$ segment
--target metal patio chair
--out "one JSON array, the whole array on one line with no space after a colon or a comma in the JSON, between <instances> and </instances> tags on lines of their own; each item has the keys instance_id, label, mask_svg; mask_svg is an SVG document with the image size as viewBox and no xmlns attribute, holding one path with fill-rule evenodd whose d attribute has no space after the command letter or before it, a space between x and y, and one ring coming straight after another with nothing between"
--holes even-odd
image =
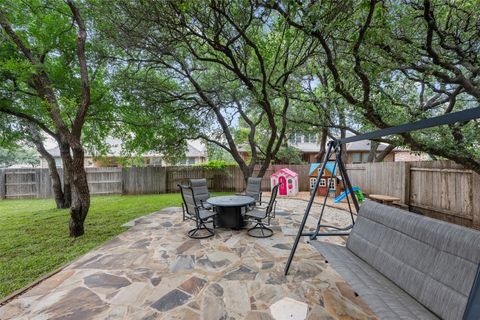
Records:
<instances>
[{"instance_id":1,"label":"metal patio chair","mask_svg":"<svg viewBox=\"0 0 480 320\"><path fill-rule=\"evenodd\" d=\"M259 205L261 205L262 200L262 196L261 187L262 178L259 178L249 177L247 181L247 186L245 190L245 195L254 198Z\"/></svg>"},{"instance_id":2,"label":"metal patio chair","mask_svg":"<svg viewBox=\"0 0 480 320\"><path fill-rule=\"evenodd\" d=\"M235 194L238 195L243 195L251 197L255 199L255 203L252 204L246 207L245 210L246 211L252 210L257 204L261 205L262 198L261 185L262 178L259 178L249 177L247 181L247 185L245 190L241 193Z\"/></svg>"},{"instance_id":3,"label":"metal patio chair","mask_svg":"<svg viewBox=\"0 0 480 320\"><path fill-rule=\"evenodd\" d=\"M214 235L215 222L214 219L216 212L212 210L207 210L197 204L194 195L193 188L189 186L178 185L179 189L180 189L183 201L182 206L183 216L183 220L193 220L196 224L196 228L189 230L187 234L190 238L197 239L203 239L211 237ZM208 222L213 224L213 228L206 227Z\"/></svg>"},{"instance_id":4,"label":"metal patio chair","mask_svg":"<svg viewBox=\"0 0 480 320\"><path fill-rule=\"evenodd\" d=\"M267 207L263 208L255 208L251 210L246 212L245 217L253 220L255 224L252 228L248 229L247 233L252 237L261 238L265 238L273 236L273 230L267 226L271 225L269 220L275 216L276 201L276 197L278 193L278 189L281 183L279 183L272 188L271 196L269 201Z\"/></svg>"},{"instance_id":5,"label":"metal patio chair","mask_svg":"<svg viewBox=\"0 0 480 320\"><path fill-rule=\"evenodd\" d=\"M204 179L190 179L190 185L193 190L194 195L196 203L198 204L203 208L209 210L213 209L213 206L206 202L206 200L212 196L209 192L208 189L207 183L207 179L203 178Z\"/></svg>"}]
</instances>

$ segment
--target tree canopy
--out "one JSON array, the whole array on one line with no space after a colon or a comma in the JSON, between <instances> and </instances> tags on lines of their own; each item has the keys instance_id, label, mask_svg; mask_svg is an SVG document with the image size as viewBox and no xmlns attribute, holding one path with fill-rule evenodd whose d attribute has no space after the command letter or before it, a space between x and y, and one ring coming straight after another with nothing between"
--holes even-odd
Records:
<instances>
[{"instance_id":1,"label":"tree canopy","mask_svg":"<svg viewBox=\"0 0 480 320\"><path fill-rule=\"evenodd\" d=\"M14 0L0 4L0 145L14 150L17 141L29 141L42 153L41 140L48 134L58 142L64 164L73 188L72 216L83 223L89 204L89 194L83 162L84 150L90 148L106 153L105 139L110 136L121 137L126 151L136 155L155 150L174 162L185 154L187 139L203 139L218 160L236 161L246 178L253 174L255 166L260 164L258 175L263 176L271 162L278 161L299 162L298 152L290 146L288 137L297 132L317 134L323 148L327 139L393 126L478 106L480 99L480 5L479 1L421 0L408 1L378 0L351 1L223 0L174 1L170 0L148 1L108 0L66 1ZM383 138L372 144L371 161L381 160L373 148L380 142L389 143L389 150L401 146L455 161L480 173L480 129L478 119L466 122ZM80 227L74 234L84 233Z\"/></svg>"}]
</instances>

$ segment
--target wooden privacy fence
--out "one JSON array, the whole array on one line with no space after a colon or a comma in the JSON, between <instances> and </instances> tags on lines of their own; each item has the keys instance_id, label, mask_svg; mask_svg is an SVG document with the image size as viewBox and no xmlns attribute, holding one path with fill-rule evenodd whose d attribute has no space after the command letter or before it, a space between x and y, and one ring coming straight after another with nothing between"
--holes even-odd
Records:
<instances>
[{"instance_id":1,"label":"wooden privacy fence","mask_svg":"<svg viewBox=\"0 0 480 320\"><path fill-rule=\"evenodd\" d=\"M480 175L449 161L423 161L421 162L394 162L359 164L350 164L346 166L353 185L358 185L365 194L383 194L401 198L400 204L406 208L437 218L458 224L480 229ZM128 168L87 168L87 178L92 195L120 194L149 194L178 192L177 184L186 184L191 178L206 178L211 191L220 191L241 192L246 186L240 169L234 166L223 169L209 169L202 167L193 166L191 167L150 167ZM53 197L50 175L48 169L0 169L0 199L31 198L46 198ZM309 165L271 165L266 172L262 184L263 191L270 190L270 175L277 170L286 167L298 173L300 191L309 191ZM254 175L258 174L259 166L254 170ZM60 168L61 177L64 174Z\"/></svg>"},{"instance_id":2,"label":"wooden privacy fence","mask_svg":"<svg viewBox=\"0 0 480 320\"><path fill-rule=\"evenodd\" d=\"M44 169L36 168L34 169L0 169L0 199L31 198L48 198L53 197L53 192L49 169ZM118 168L87 168L87 177L90 191L92 195L122 194L122 169ZM63 169L58 168L60 176L63 181Z\"/></svg>"},{"instance_id":3,"label":"wooden privacy fence","mask_svg":"<svg viewBox=\"0 0 480 320\"><path fill-rule=\"evenodd\" d=\"M400 204L406 208L432 217L465 226L480 229L480 175L476 173L450 161L421 161L417 162L394 162L359 164L350 164L346 166L353 185L358 185L366 194L382 194L400 198Z\"/></svg>"},{"instance_id":4,"label":"wooden privacy fence","mask_svg":"<svg viewBox=\"0 0 480 320\"><path fill-rule=\"evenodd\" d=\"M170 193L178 191L177 184L187 184L192 178L206 178L211 191L220 191L239 192L245 189L245 184L242 173L238 167L233 166L222 169L212 169L196 166L179 166L177 167L149 167L115 168L104 167L100 168L86 168L89 187L92 195L123 194L145 194ZM31 198L48 198L53 197L53 192L49 169L31 169L0 169L0 199ZM278 169L286 167L300 174L300 190L309 192L308 165L275 165L269 167L262 182L262 190L270 190L270 175ZM256 167L254 172L255 176L261 167ZM59 169L60 176L63 177L63 170Z\"/></svg>"},{"instance_id":5,"label":"wooden privacy fence","mask_svg":"<svg viewBox=\"0 0 480 320\"><path fill-rule=\"evenodd\" d=\"M167 167L167 192L176 192L178 189L177 184L187 184L189 179L200 178L206 178L207 180L209 189L213 191L222 191L239 192L245 189L245 184L242 172L239 167L233 166L222 169L208 169L201 167ZM275 171L286 167L299 174L300 191L309 191L309 165L271 165L267 170L262 181L262 191L270 191L270 177ZM253 176L256 176L260 170L260 165L254 169Z\"/></svg>"}]
</instances>

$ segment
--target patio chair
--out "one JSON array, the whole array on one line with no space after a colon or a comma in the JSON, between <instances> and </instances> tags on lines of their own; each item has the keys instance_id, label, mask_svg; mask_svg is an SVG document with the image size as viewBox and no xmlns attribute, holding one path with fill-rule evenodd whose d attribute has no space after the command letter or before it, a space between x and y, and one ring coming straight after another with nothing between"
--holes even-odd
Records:
<instances>
[{"instance_id":1,"label":"patio chair","mask_svg":"<svg viewBox=\"0 0 480 320\"><path fill-rule=\"evenodd\" d=\"M205 209L210 210L214 207L206 202L206 200L211 197L211 195L208 190L207 181L208 180L204 178L202 179L190 179L190 185L193 191L196 203L200 205L200 206Z\"/></svg>"},{"instance_id":2,"label":"patio chair","mask_svg":"<svg viewBox=\"0 0 480 320\"><path fill-rule=\"evenodd\" d=\"M269 201L267 207L263 208L255 208L251 210L246 212L245 217L253 219L255 225L246 232L251 236L258 238L265 238L273 236L273 231L270 227L266 227L270 225L270 219L275 216L276 198L278 191L278 189L281 183L279 183L272 188L271 196ZM265 223L264 221L268 221Z\"/></svg>"},{"instance_id":3,"label":"patio chair","mask_svg":"<svg viewBox=\"0 0 480 320\"><path fill-rule=\"evenodd\" d=\"M189 186L178 185L179 189L180 189L183 201L182 206L183 220L193 220L196 224L196 228L191 230L187 233L190 238L197 239L203 239L208 238L214 235L215 222L214 219L216 212L212 210L207 210L202 207L197 205L194 195L193 188ZM206 224L212 222L213 224L213 229L206 226Z\"/></svg>"},{"instance_id":4,"label":"patio chair","mask_svg":"<svg viewBox=\"0 0 480 320\"><path fill-rule=\"evenodd\" d=\"M249 177L247 181L247 185L245 190L241 193L236 194L239 195L243 195L251 197L255 199L255 203L247 207L248 210L253 209L253 207L257 205L261 205L262 199L261 184L262 178Z\"/></svg>"}]
</instances>

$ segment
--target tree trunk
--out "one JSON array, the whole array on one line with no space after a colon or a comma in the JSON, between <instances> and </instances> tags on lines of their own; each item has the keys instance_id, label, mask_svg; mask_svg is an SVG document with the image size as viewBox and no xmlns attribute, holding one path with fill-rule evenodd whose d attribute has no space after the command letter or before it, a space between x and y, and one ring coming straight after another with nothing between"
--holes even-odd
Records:
<instances>
[{"instance_id":1,"label":"tree trunk","mask_svg":"<svg viewBox=\"0 0 480 320\"><path fill-rule=\"evenodd\" d=\"M72 148L73 154L73 159L71 169L71 177L73 177L72 184L72 204L70 210L71 219L69 225L71 237L77 237L84 234L84 224L90 205L90 195L87 181L87 177L84 165L84 153L81 147Z\"/></svg>"},{"instance_id":2,"label":"tree trunk","mask_svg":"<svg viewBox=\"0 0 480 320\"><path fill-rule=\"evenodd\" d=\"M64 193L62 190L62 185L59 173L58 172L54 158L49 154L49 156L42 155L46 160L48 164L50 175L52 182L52 187L57 208L60 209L65 208L69 208L70 204L65 202Z\"/></svg>"},{"instance_id":3,"label":"tree trunk","mask_svg":"<svg viewBox=\"0 0 480 320\"><path fill-rule=\"evenodd\" d=\"M52 182L52 187L57 208L60 209L69 207L69 203L66 203L64 196L64 192L62 190L62 185L59 173L58 172L55 161L51 154L44 149L45 152L41 152L38 146L37 147L38 151L47 162Z\"/></svg>"},{"instance_id":4,"label":"tree trunk","mask_svg":"<svg viewBox=\"0 0 480 320\"><path fill-rule=\"evenodd\" d=\"M320 142L320 149L318 153L317 153L315 157L315 161L318 163L322 162L325 155L326 149L326 144L328 136L328 127L323 127L322 130L322 134Z\"/></svg>"},{"instance_id":5,"label":"tree trunk","mask_svg":"<svg viewBox=\"0 0 480 320\"><path fill-rule=\"evenodd\" d=\"M388 145L377 157L376 155L375 162L382 162L387 155L391 153L396 146L392 145Z\"/></svg>"},{"instance_id":6,"label":"tree trunk","mask_svg":"<svg viewBox=\"0 0 480 320\"><path fill-rule=\"evenodd\" d=\"M257 177L263 177L265 174L268 168L269 167L271 162L271 158L267 157L266 158L264 162L261 166L259 171L257 175Z\"/></svg>"},{"instance_id":7,"label":"tree trunk","mask_svg":"<svg viewBox=\"0 0 480 320\"><path fill-rule=\"evenodd\" d=\"M67 208L71 206L72 201L71 182L72 181L71 174L72 171L71 166L72 166L71 162L70 145L66 142L58 142L59 144L60 153L64 170L63 171L64 201Z\"/></svg>"},{"instance_id":8,"label":"tree trunk","mask_svg":"<svg viewBox=\"0 0 480 320\"><path fill-rule=\"evenodd\" d=\"M339 123L341 126L340 132L341 138L342 139L346 138L346 117L344 112L345 112L341 107L339 110ZM347 158L347 146L344 142L344 144L341 144L342 157L341 161L345 164L347 163L348 156Z\"/></svg>"},{"instance_id":9,"label":"tree trunk","mask_svg":"<svg viewBox=\"0 0 480 320\"><path fill-rule=\"evenodd\" d=\"M70 201L66 202L64 193L62 190L62 185L60 177L56 165L55 160L51 154L47 151L43 143L42 138L36 126L32 124L28 124L28 128L30 131L31 136L31 140L39 153L47 162L52 182L52 187L56 204L57 209L68 208L70 205Z\"/></svg>"},{"instance_id":10,"label":"tree trunk","mask_svg":"<svg viewBox=\"0 0 480 320\"><path fill-rule=\"evenodd\" d=\"M369 163L376 161L377 155L377 151L380 144L379 142L375 141L371 141L370 149L369 154L367 160L368 164Z\"/></svg>"}]
</instances>

